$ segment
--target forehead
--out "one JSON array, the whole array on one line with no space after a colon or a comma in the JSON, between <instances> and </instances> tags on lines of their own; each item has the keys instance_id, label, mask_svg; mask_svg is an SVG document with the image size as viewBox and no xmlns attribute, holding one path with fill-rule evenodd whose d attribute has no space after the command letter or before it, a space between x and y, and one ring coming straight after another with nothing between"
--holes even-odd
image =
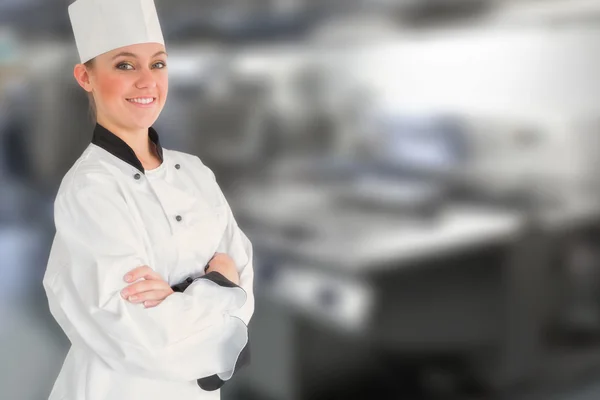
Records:
<instances>
[{"instance_id":1,"label":"forehead","mask_svg":"<svg viewBox=\"0 0 600 400\"><path fill-rule=\"evenodd\" d=\"M121 54L126 52L127 56L142 59L154 57L158 53L166 51L165 46L159 43L143 43L139 44L135 44L115 49L103 54L97 57L103 60L109 61Z\"/></svg>"}]
</instances>

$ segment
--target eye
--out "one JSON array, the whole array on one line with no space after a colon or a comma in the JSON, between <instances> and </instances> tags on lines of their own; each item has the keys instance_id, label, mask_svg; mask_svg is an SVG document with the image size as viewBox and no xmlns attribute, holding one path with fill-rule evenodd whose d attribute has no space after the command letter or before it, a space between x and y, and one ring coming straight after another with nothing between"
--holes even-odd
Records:
<instances>
[{"instance_id":1,"label":"eye","mask_svg":"<svg viewBox=\"0 0 600 400\"><path fill-rule=\"evenodd\" d=\"M132 67L134 66L129 63L123 62L124 63L119 63L117 66L118 69L126 70L130 70L135 69Z\"/></svg>"},{"instance_id":2,"label":"eye","mask_svg":"<svg viewBox=\"0 0 600 400\"><path fill-rule=\"evenodd\" d=\"M116 68L118 69L125 70L132 70L133 68L133 66L129 63L123 62L118 64L117 64Z\"/></svg>"},{"instance_id":3,"label":"eye","mask_svg":"<svg viewBox=\"0 0 600 400\"><path fill-rule=\"evenodd\" d=\"M166 63L162 61L159 61L155 63L154 62L153 67L158 69L162 69L166 67Z\"/></svg>"}]
</instances>

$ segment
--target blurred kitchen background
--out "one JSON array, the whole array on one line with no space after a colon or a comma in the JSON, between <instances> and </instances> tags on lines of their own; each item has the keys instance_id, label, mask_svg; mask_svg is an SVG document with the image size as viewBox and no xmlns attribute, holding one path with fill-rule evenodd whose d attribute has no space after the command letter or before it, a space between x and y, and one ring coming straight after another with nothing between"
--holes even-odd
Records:
<instances>
[{"instance_id":1,"label":"blurred kitchen background","mask_svg":"<svg viewBox=\"0 0 600 400\"><path fill-rule=\"evenodd\" d=\"M214 171L240 225L255 245L256 312L250 326L252 364L222 388L223 400L434 399L508 399L579 400L600 398L600 17L600 0L156 0L169 52L170 94L157 125L164 147L196 154ZM77 55L67 12L68 0L0 0L0 400L46 400L70 344L49 313L41 282L54 232L52 203L62 177L92 138L87 98L71 76Z\"/></svg>"}]
</instances>

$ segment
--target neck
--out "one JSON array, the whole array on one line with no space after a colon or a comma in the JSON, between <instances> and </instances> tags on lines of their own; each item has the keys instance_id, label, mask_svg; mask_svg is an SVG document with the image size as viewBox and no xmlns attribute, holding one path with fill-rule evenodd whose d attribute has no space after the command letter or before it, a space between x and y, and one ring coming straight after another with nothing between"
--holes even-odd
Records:
<instances>
[{"instance_id":1,"label":"neck","mask_svg":"<svg viewBox=\"0 0 600 400\"><path fill-rule=\"evenodd\" d=\"M153 153L150 141L148 135L148 128L136 129L128 129L113 123L107 119L100 115L98 115L97 122L105 128L107 129L124 141L134 152L139 159L142 160L148 159Z\"/></svg>"}]
</instances>

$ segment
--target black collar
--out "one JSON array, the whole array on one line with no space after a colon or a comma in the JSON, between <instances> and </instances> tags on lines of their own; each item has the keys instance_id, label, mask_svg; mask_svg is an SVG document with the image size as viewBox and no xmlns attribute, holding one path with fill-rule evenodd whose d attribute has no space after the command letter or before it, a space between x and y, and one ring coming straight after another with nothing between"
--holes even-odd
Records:
<instances>
[{"instance_id":1,"label":"black collar","mask_svg":"<svg viewBox=\"0 0 600 400\"><path fill-rule=\"evenodd\" d=\"M92 143L102 148L122 160L131 165L143 173L145 172L141 162L140 162L132 148L127 143L110 131L101 125L96 123L91 143ZM151 141L155 144L159 158L163 162L163 150L160 144L158 134L151 126L148 130L148 135Z\"/></svg>"}]
</instances>

